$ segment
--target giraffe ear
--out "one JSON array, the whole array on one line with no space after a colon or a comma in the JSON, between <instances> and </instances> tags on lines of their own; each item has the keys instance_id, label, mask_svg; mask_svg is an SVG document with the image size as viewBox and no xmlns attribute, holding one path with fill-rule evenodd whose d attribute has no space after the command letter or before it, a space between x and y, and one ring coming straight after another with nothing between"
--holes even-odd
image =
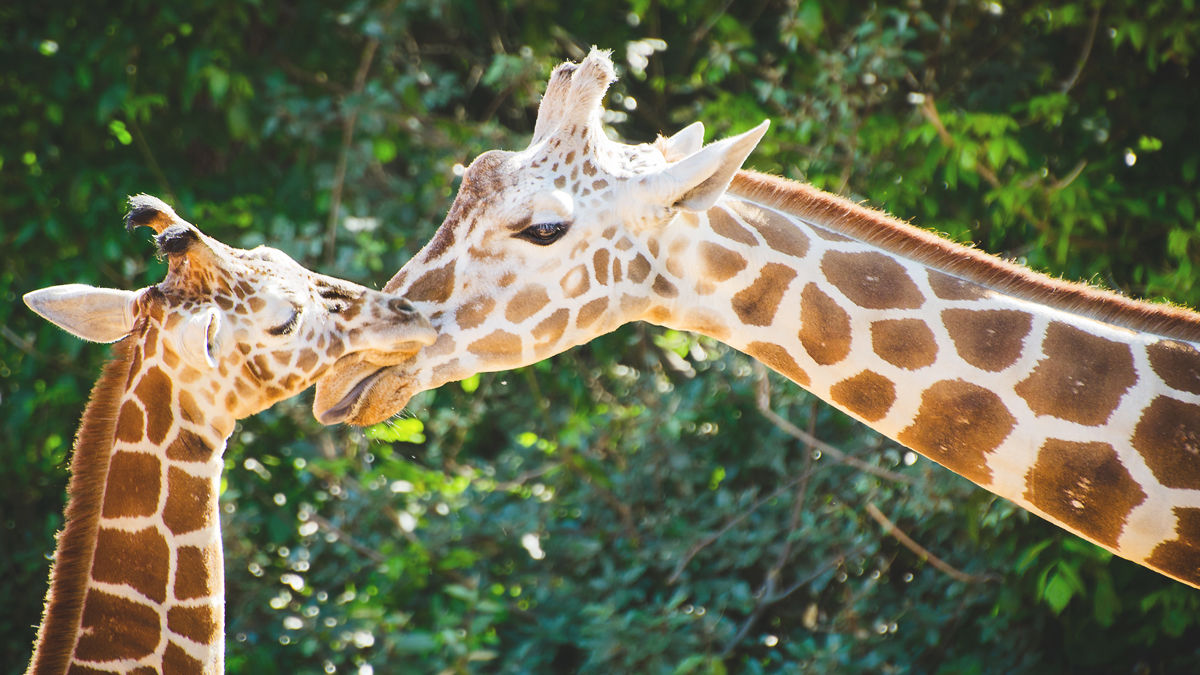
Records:
<instances>
[{"instance_id":1,"label":"giraffe ear","mask_svg":"<svg viewBox=\"0 0 1200 675\"><path fill-rule=\"evenodd\" d=\"M660 140L660 148L667 162L676 162L699 151L703 146L704 127L702 122L697 121L675 133L671 136Z\"/></svg>"},{"instance_id":2,"label":"giraffe ear","mask_svg":"<svg viewBox=\"0 0 1200 675\"><path fill-rule=\"evenodd\" d=\"M220 313L215 307L207 306L180 324L177 339L183 356L195 366L200 367L217 368L219 359L224 355L221 333L222 322Z\"/></svg>"},{"instance_id":3,"label":"giraffe ear","mask_svg":"<svg viewBox=\"0 0 1200 675\"><path fill-rule=\"evenodd\" d=\"M125 337L133 327L133 308L138 292L115 289L99 288L84 284L68 284L49 287L29 292L22 297L24 301L34 312L75 336L92 342L111 343Z\"/></svg>"},{"instance_id":4,"label":"giraffe ear","mask_svg":"<svg viewBox=\"0 0 1200 675\"><path fill-rule=\"evenodd\" d=\"M761 124L742 134L715 142L677 161L659 172L642 178L643 185L650 193L658 205L694 211L703 211L711 208L727 189L734 175L765 133L769 125L769 120L764 120Z\"/></svg>"}]
</instances>

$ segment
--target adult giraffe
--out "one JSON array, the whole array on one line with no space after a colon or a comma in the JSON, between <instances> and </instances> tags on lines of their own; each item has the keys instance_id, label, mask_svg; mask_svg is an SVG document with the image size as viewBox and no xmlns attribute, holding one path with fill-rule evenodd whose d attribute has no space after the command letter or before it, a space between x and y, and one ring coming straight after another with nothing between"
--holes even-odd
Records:
<instances>
[{"instance_id":1,"label":"adult giraffe","mask_svg":"<svg viewBox=\"0 0 1200 675\"><path fill-rule=\"evenodd\" d=\"M611 142L600 127L601 99L615 75L608 54L594 50L581 64L564 63L551 75L529 147L521 152L486 152L469 166L450 212L430 243L384 287L404 294L431 316L440 338L410 362L383 369L347 358L318 383L314 413L324 422L374 423L401 409L413 394L472 374L527 365L638 319L705 334L746 352L864 423L996 493L1115 553L1191 585L1200 586L1200 317L1185 309L1147 304L1031 272L800 183L738 170L768 126L703 147L699 123L650 146Z\"/></svg>"},{"instance_id":2,"label":"adult giraffe","mask_svg":"<svg viewBox=\"0 0 1200 675\"><path fill-rule=\"evenodd\" d=\"M170 265L164 282L135 292L75 284L32 291L24 301L45 318L85 340L116 343L113 358L92 391L75 443L64 530L59 534L46 606L28 672L36 674L138 672L222 673L224 640L224 574L218 505L223 449L237 422L303 390L340 358L356 355L383 365L398 363L435 339L428 320L401 298L307 271L279 250L262 247L249 251L228 247L200 233L159 200L143 195L132 199L126 226L150 226L158 233L157 246Z\"/></svg>"}]
</instances>

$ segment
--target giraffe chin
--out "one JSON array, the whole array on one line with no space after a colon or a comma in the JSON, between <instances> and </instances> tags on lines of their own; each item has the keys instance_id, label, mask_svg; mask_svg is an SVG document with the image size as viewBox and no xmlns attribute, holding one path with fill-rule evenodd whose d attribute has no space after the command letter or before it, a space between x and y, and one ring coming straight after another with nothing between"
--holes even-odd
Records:
<instances>
[{"instance_id":1,"label":"giraffe chin","mask_svg":"<svg viewBox=\"0 0 1200 675\"><path fill-rule=\"evenodd\" d=\"M403 407L415 392L405 376L403 367L360 362L336 369L336 374L328 375L317 383L313 406L314 417L322 424L331 425L343 423L359 426L370 426L386 419Z\"/></svg>"}]
</instances>

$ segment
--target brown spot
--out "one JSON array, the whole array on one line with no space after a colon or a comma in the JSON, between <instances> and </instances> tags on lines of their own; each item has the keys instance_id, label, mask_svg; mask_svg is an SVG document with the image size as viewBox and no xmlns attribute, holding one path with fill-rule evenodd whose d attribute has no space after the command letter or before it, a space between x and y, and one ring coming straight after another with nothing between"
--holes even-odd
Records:
<instances>
[{"instance_id":1,"label":"brown spot","mask_svg":"<svg viewBox=\"0 0 1200 675\"><path fill-rule=\"evenodd\" d=\"M567 298L574 298L586 292L590 287L590 282L587 267L581 264L575 267L564 276L560 283L564 293Z\"/></svg>"},{"instance_id":2,"label":"brown spot","mask_svg":"<svg viewBox=\"0 0 1200 675\"><path fill-rule=\"evenodd\" d=\"M193 424L204 424L204 413L200 411L200 407L192 396L191 392L185 389L180 389L179 396L179 407L180 417Z\"/></svg>"},{"instance_id":3,"label":"brown spot","mask_svg":"<svg viewBox=\"0 0 1200 675\"><path fill-rule=\"evenodd\" d=\"M659 295L666 298L672 298L678 296L678 290L676 286L661 275L657 275L652 285L652 290Z\"/></svg>"},{"instance_id":4,"label":"brown spot","mask_svg":"<svg viewBox=\"0 0 1200 675\"><path fill-rule=\"evenodd\" d=\"M796 275L796 271L787 266L776 263L767 263L762 269L757 279L748 287L734 295L732 299L732 307L744 324L763 326L770 325L773 321L780 302L789 285Z\"/></svg>"},{"instance_id":5,"label":"brown spot","mask_svg":"<svg viewBox=\"0 0 1200 675\"><path fill-rule=\"evenodd\" d=\"M435 260L453 245L455 241L455 225L462 219L463 213L468 207L466 200L455 200L451 213L447 214L446 222L440 226L433 237L422 252L425 260Z\"/></svg>"},{"instance_id":6,"label":"brown spot","mask_svg":"<svg viewBox=\"0 0 1200 675\"><path fill-rule=\"evenodd\" d=\"M929 268L927 275L930 286L937 298L948 300L958 300L969 301L983 299L990 295L990 291L986 288L977 284Z\"/></svg>"},{"instance_id":7,"label":"brown spot","mask_svg":"<svg viewBox=\"0 0 1200 675\"><path fill-rule=\"evenodd\" d=\"M831 365L844 359L849 352L851 343L850 320L849 316L836 302L817 287L815 283L809 283L803 290L801 300L801 328L799 335L802 345L811 358L820 365Z\"/></svg>"},{"instance_id":8,"label":"brown spot","mask_svg":"<svg viewBox=\"0 0 1200 675\"><path fill-rule=\"evenodd\" d=\"M826 229L809 224L810 229L822 239L833 242L850 242L855 240L853 238Z\"/></svg>"},{"instance_id":9,"label":"brown spot","mask_svg":"<svg viewBox=\"0 0 1200 675\"><path fill-rule=\"evenodd\" d=\"M1137 380L1129 345L1092 335L1072 326L1054 321L1048 327L1042 345L1044 356L1027 378L1016 385L1015 390L1037 415L1048 415L1086 425L1102 425L1117 407L1123 395Z\"/></svg>"},{"instance_id":10,"label":"brown spot","mask_svg":"<svg viewBox=\"0 0 1200 675\"><path fill-rule=\"evenodd\" d=\"M1200 351L1185 343L1169 340L1162 340L1148 346L1147 351L1152 368L1167 385L1177 390L1200 395Z\"/></svg>"},{"instance_id":11,"label":"brown spot","mask_svg":"<svg viewBox=\"0 0 1200 675\"><path fill-rule=\"evenodd\" d=\"M602 286L608 284L608 276L609 254L606 248L600 248L595 251L593 258L593 268L597 282Z\"/></svg>"},{"instance_id":12,"label":"brown spot","mask_svg":"<svg viewBox=\"0 0 1200 675\"><path fill-rule=\"evenodd\" d=\"M180 358L176 352L172 349L167 348L163 350L162 359L165 366L169 369L175 369L180 363ZM240 306L239 309L243 309Z\"/></svg>"},{"instance_id":13,"label":"brown spot","mask_svg":"<svg viewBox=\"0 0 1200 675\"><path fill-rule=\"evenodd\" d=\"M1200 405L1185 402L1164 396L1157 396L1146 409L1134 429L1132 443L1162 486L1174 488L1193 488L1200 483Z\"/></svg>"},{"instance_id":14,"label":"brown spot","mask_svg":"<svg viewBox=\"0 0 1200 675\"><path fill-rule=\"evenodd\" d=\"M212 523L212 517L216 504L216 499L211 481L207 478L193 476L182 470L172 466L168 471L168 488L167 498L163 513L163 521L173 534L177 535L209 527Z\"/></svg>"},{"instance_id":15,"label":"brown spot","mask_svg":"<svg viewBox=\"0 0 1200 675\"><path fill-rule=\"evenodd\" d=\"M83 665L79 663L72 663L66 671L66 675L122 675L116 671L104 670ZM156 669L149 667L143 667L130 671L128 675L159 675Z\"/></svg>"},{"instance_id":16,"label":"brown spot","mask_svg":"<svg viewBox=\"0 0 1200 675\"><path fill-rule=\"evenodd\" d=\"M522 341L519 336L502 330L496 330L488 335L473 342L468 347L468 351L490 360L515 360L521 356L522 346Z\"/></svg>"},{"instance_id":17,"label":"brown spot","mask_svg":"<svg viewBox=\"0 0 1200 675\"><path fill-rule=\"evenodd\" d=\"M176 437L168 447L166 453L167 459L186 462L205 462L212 458L214 450L202 437L186 429L180 429Z\"/></svg>"},{"instance_id":18,"label":"brown spot","mask_svg":"<svg viewBox=\"0 0 1200 675\"><path fill-rule=\"evenodd\" d=\"M549 297L544 287L537 285L530 285L518 292L509 302L504 315L508 321L515 324L521 323L540 310L549 302Z\"/></svg>"},{"instance_id":19,"label":"brown spot","mask_svg":"<svg viewBox=\"0 0 1200 675\"><path fill-rule=\"evenodd\" d=\"M162 535L152 526L133 533L101 527L97 531L95 554L93 559L92 578L97 581L128 586L159 604L165 601L169 568L169 548Z\"/></svg>"},{"instance_id":20,"label":"brown spot","mask_svg":"<svg viewBox=\"0 0 1200 675\"><path fill-rule=\"evenodd\" d=\"M150 324L142 340L145 358L151 358L156 354L159 342L159 333L158 329L154 324Z\"/></svg>"},{"instance_id":21,"label":"brown spot","mask_svg":"<svg viewBox=\"0 0 1200 675\"><path fill-rule=\"evenodd\" d=\"M200 548L192 546L181 546L177 553L177 565L173 593L176 600L187 600L208 597L213 594L214 589L211 583L210 573L224 563L215 547Z\"/></svg>"},{"instance_id":22,"label":"brown spot","mask_svg":"<svg viewBox=\"0 0 1200 675\"><path fill-rule=\"evenodd\" d=\"M935 336L926 323L919 319L877 320L871 324L872 347L875 353L881 358L891 364L904 369L913 370L929 366L935 362L938 352Z\"/></svg>"},{"instance_id":23,"label":"brown spot","mask_svg":"<svg viewBox=\"0 0 1200 675\"><path fill-rule=\"evenodd\" d=\"M187 653L184 649L174 642L169 642L163 654L163 675L181 675L193 673L200 673L204 671L204 664Z\"/></svg>"},{"instance_id":24,"label":"brown spot","mask_svg":"<svg viewBox=\"0 0 1200 675\"><path fill-rule=\"evenodd\" d=\"M742 215L746 222L756 229L767 245L779 252L792 257L801 258L807 254L810 244L809 238L794 223L775 211L764 209L742 202L733 202L735 210Z\"/></svg>"},{"instance_id":25,"label":"brown spot","mask_svg":"<svg viewBox=\"0 0 1200 675\"><path fill-rule=\"evenodd\" d=\"M890 379L869 370L865 370L858 374L835 384L830 388L830 396L833 402L840 405L850 412L869 422L873 422L883 418L891 408L896 399L895 386Z\"/></svg>"},{"instance_id":26,"label":"brown spot","mask_svg":"<svg viewBox=\"0 0 1200 675\"><path fill-rule=\"evenodd\" d=\"M986 371L998 372L1012 365L1021 355L1025 338L1032 327L1032 316L1026 312L1011 310L981 310L949 309L942 312L942 319L959 355L969 364Z\"/></svg>"},{"instance_id":27,"label":"brown spot","mask_svg":"<svg viewBox=\"0 0 1200 675\"><path fill-rule=\"evenodd\" d=\"M640 253L630 262L628 273L630 280L636 283L640 283L646 279L651 270L651 266L646 257Z\"/></svg>"},{"instance_id":28,"label":"brown spot","mask_svg":"<svg viewBox=\"0 0 1200 675\"><path fill-rule=\"evenodd\" d=\"M898 441L977 483L985 486L991 482L991 472L987 465L986 456L999 446L1012 430L1016 421L996 394L984 388L962 380L941 380L923 392L919 411L912 424L897 435Z\"/></svg>"},{"instance_id":29,"label":"brown spot","mask_svg":"<svg viewBox=\"0 0 1200 675\"><path fill-rule=\"evenodd\" d=\"M266 304L265 300L256 296L253 296L248 299L251 311L257 313L261 311L265 308Z\"/></svg>"},{"instance_id":30,"label":"brown spot","mask_svg":"<svg viewBox=\"0 0 1200 675\"><path fill-rule=\"evenodd\" d=\"M405 292L405 297L411 301L425 301L437 303L444 303L451 295L454 288L455 277L453 260L442 267L425 273Z\"/></svg>"},{"instance_id":31,"label":"brown spot","mask_svg":"<svg viewBox=\"0 0 1200 675\"><path fill-rule=\"evenodd\" d=\"M758 243L753 234L740 224L723 208L712 208L707 213L709 225L716 234L731 240L754 247Z\"/></svg>"},{"instance_id":32,"label":"brown spot","mask_svg":"<svg viewBox=\"0 0 1200 675\"><path fill-rule=\"evenodd\" d=\"M143 359L142 351L142 347L139 343L133 350L129 373L129 378L126 384L126 388L132 388L134 380L140 372Z\"/></svg>"},{"instance_id":33,"label":"brown spot","mask_svg":"<svg viewBox=\"0 0 1200 675\"><path fill-rule=\"evenodd\" d=\"M782 374L802 386L808 386L811 382L810 377L795 361L787 350L776 344L757 341L749 343L744 351L748 354L774 370Z\"/></svg>"},{"instance_id":34,"label":"brown spot","mask_svg":"<svg viewBox=\"0 0 1200 675\"><path fill-rule=\"evenodd\" d=\"M300 351L296 361L296 368L302 372L309 372L315 367L318 362L319 358L316 352L311 349L306 347Z\"/></svg>"},{"instance_id":35,"label":"brown spot","mask_svg":"<svg viewBox=\"0 0 1200 675\"><path fill-rule=\"evenodd\" d=\"M247 368L254 377L260 381L266 381L273 378L273 373L270 367L270 364L265 354L259 354L247 362ZM344 321L349 319L343 316ZM243 395L249 396L248 393Z\"/></svg>"},{"instance_id":36,"label":"brown spot","mask_svg":"<svg viewBox=\"0 0 1200 675\"><path fill-rule=\"evenodd\" d=\"M1109 546L1115 546L1130 512L1145 499L1146 495L1120 460L1112 445L1101 442L1076 442L1049 438L1039 450L1037 461L1025 476L1026 488L1024 498L1052 518L1096 541Z\"/></svg>"},{"instance_id":37,"label":"brown spot","mask_svg":"<svg viewBox=\"0 0 1200 675\"><path fill-rule=\"evenodd\" d=\"M601 297L588 302L580 308L576 322L577 327L584 329L594 323L607 310L609 301L607 297Z\"/></svg>"},{"instance_id":38,"label":"brown spot","mask_svg":"<svg viewBox=\"0 0 1200 675\"><path fill-rule=\"evenodd\" d=\"M701 273L705 279L720 282L725 281L733 277L747 266L747 262L743 256L722 246L708 242L700 242L699 247L699 253L702 266Z\"/></svg>"},{"instance_id":39,"label":"brown spot","mask_svg":"<svg viewBox=\"0 0 1200 675\"><path fill-rule=\"evenodd\" d=\"M211 607L207 606L185 607L176 606L169 609L167 615L167 626L170 631L180 636L201 644L211 644L215 638L220 627Z\"/></svg>"},{"instance_id":40,"label":"brown spot","mask_svg":"<svg viewBox=\"0 0 1200 675\"><path fill-rule=\"evenodd\" d=\"M142 411L134 401L128 400L121 406L116 425L115 436L116 440L131 443L136 443L142 440L143 434L144 417Z\"/></svg>"},{"instance_id":41,"label":"brown spot","mask_svg":"<svg viewBox=\"0 0 1200 675\"><path fill-rule=\"evenodd\" d=\"M532 331L532 335L537 342L542 344L556 341L561 337L566 327L570 313L567 308L560 308L541 321Z\"/></svg>"},{"instance_id":42,"label":"brown spot","mask_svg":"<svg viewBox=\"0 0 1200 675\"><path fill-rule=\"evenodd\" d=\"M478 296L458 308L455 314L455 319L460 329L469 329L480 325L494 309L495 301L492 296Z\"/></svg>"},{"instance_id":43,"label":"brown spot","mask_svg":"<svg viewBox=\"0 0 1200 675\"><path fill-rule=\"evenodd\" d=\"M86 630L80 633L75 650L75 659L101 662L123 659L137 660L151 654L157 647L160 635L160 617L152 607L94 589L87 591L81 623Z\"/></svg>"},{"instance_id":44,"label":"brown spot","mask_svg":"<svg viewBox=\"0 0 1200 675\"><path fill-rule=\"evenodd\" d=\"M1193 585L1200 583L1200 508L1175 507L1173 510L1176 517L1176 538L1159 544L1145 562L1155 568L1177 578L1184 580Z\"/></svg>"},{"instance_id":45,"label":"brown spot","mask_svg":"<svg viewBox=\"0 0 1200 675\"><path fill-rule=\"evenodd\" d=\"M821 269L827 278L855 304L868 309L918 309L924 302L923 296L902 265L886 255L876 252L853 253L830 251L822 258Z\"/></svg>"},{"instance_id":46,"label":"brown spot","mask_svg":"<svg viewBox=\"0 0 1200 675\"><path fill-rule=\"evenodd\" d=\"M666 325L671 314L667 308L660 305L655 305L644 312L642 319L651 323L662 325Z\"/></svg>"},{"instance_id":47,"label":"brown spot","mask_svg":"<svg viewBox=\"0 0 1200 675\"><path fill-rule=\"evenodd\" d=\"M111 457L104 495L102 514L104 518L151 516L157 512L161 479L161 463L155 456L147 453L117 451Z\"/></svg>"},{"instance_id":48,"label":"brown spot","mask_svg":"<svg viewBox=\"0 0 1200 675\"><path fill-rule=\"evenodd\" d=\"M620 301L620 311L623 316L629 319L633 319L639 317L651 304L649 298L638 295L623 294Z\"/></svg>"},{"instance_id":49,"label":"brown spot","mask_svg":"<svg viewBox=\"0 0 1200 675\"><path fill-rule=\"evenodd\" d=\"M146 438L153 443L158 444L163 442L172 424L170 405L172 394L172 386L168 377L159 369L155 367L147 370L136 387L135 393L146 409L147 417Z\"/></svg>"},{"instance_id":50,"label":"brown spot","mask_svg":"<svg viewBox=\"0 0 1200 675\"><path fill-rule=\"evenodd\" d=\"M619 258L614 257L612 261L612 278L614 284L622 282L623 277L623 272L622 263Z\"/></svg>"}]
</instances>

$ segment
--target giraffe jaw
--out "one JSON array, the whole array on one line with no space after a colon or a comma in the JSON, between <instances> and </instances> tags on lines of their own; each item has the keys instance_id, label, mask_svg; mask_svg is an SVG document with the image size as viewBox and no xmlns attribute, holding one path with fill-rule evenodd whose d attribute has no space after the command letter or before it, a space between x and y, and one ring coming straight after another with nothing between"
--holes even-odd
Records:
<instances>
[{"instance_id":1,"label":"giraffe jaw","mask_svg":"<svg viewBox=\"0 0 1200 675\"><path fill-rule=\"evenodd\" d=\"M319 391L314 404L314 415L323 425L331 425L346 422L356 417L359 408L365 399L364 395L378 379L387 368L378 368L359 380L350 389L345 395L332 406L321 410L322 397Z\"/></svg>"},{"instance_id":2,"label":"giraffe jaw","mask_svg":"<svg viewBox=\"0 0 1200 675\"><path fill-rule=\"evenodd\" d=\"M342 423L360 426L367 426L380 422L404 406L417 390L405 364L411 364L418 350L403 353L403 358L380 358L359 354L345 356L316 383L313 412L316 419L327 426Z\"/></svg>"}]
</instances>

